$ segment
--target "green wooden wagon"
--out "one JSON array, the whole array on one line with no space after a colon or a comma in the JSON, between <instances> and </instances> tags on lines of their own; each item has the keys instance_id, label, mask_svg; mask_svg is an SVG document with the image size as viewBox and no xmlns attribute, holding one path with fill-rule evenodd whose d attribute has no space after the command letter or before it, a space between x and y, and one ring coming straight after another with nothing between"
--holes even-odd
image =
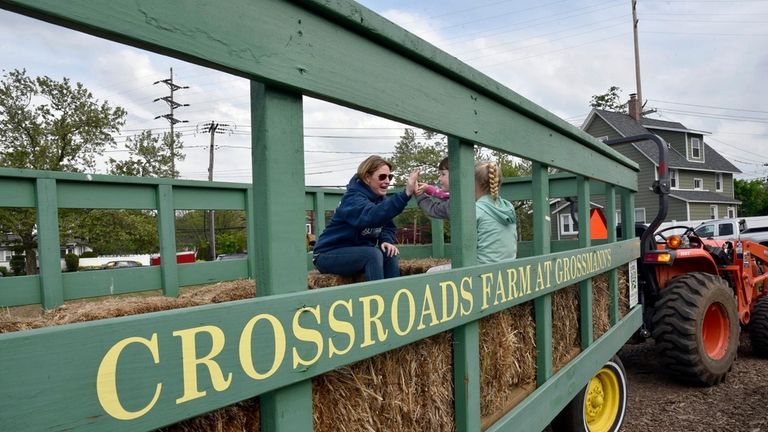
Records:
<instances>
[{"instance_id":1,"label":"green wooden wagon","mask_svg":"<svg viewBox=\"0 0 768 432\"><path fill-rule=\"evenodd\" d=\"M40 275L0 278L0 306L40 304L47 310L74 299L161 289L166 296L177 296L182 286L248 277L257 281L258 297L241 301L10 333L0 335L0 430L18 431L147 431L260 395L263 431L307 431L312 429L312 377L445 331L452 331L456 431L480 431L478 320L529 300L535 303L537 389L486 430L543 430L597 376L607 373L609 383L619 381L606 365L641 324L642 309L635 305L620 317L617 269L638 258L640 245L628 232L622 240L609 228L607 241L591 242L588 224L582 224L578 241L560 242L550 240L549 199L577 195L580 214L589 214L590 196L603 196L608 227L615 226L618 209L624 226L633 226L633 195L637 188L637 165L537 105L350 0L109 1L81 0L0 0L0 7L77 30L196 63L251 80L253 183L249 185L0 169L0 207L33 207L37 215ZM318 233L323 228L325 210L334 209L339 194L285 179L304 179L302 107L303 94L447 135L452 173L471 173L476 144L533 161L533 176L507 184L503 193L507 199L533 201L534 241L520 245L520 259L506 263L476 265L472 175L454 175L450 248L441 242L404 254L444 256L449 251L454 267L450 271L313 291L306 290L307 262L303 227L305 210L315 210ZM69 208L154 209L157 213L162 265L125 270L61 273L57 211ZM206 208L247 211L248 259L179 265L175 262L174 211L199 208L202 201ZM552 293L576 282L580 288L580 354L554 374L552 360ZM592 332L592 277L607 271L611 295L611 328L596 340ZM459 297L431 296L437 311L447 302L458 302L458 314L423 326L414 324L419 307L438 286ZM488 276L510 288L512 272L528 279L526 289L511 288L501 302L491 296ZM592 430L612 430L616 411L607 425L592 426ZM569 262L580 263L578 271L562 271ZM552 175L549 168L558 168L573 175ZM575 410L586 417L582 404Z\"/></svg>"}]
</instances>

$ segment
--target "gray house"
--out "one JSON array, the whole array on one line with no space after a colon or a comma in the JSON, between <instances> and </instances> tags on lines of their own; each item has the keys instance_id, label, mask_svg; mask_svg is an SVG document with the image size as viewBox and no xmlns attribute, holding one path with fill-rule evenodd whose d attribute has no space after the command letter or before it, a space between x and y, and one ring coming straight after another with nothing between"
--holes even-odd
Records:
<instances>
[{"instance_id":1,"label":"gray house","mask_svg":"<svg viewBox=\"0 0 768 432\"><path fill-rule=\"evenodd\" d=\"M689 129L680 123L645 118L638 114L632 115L598 109L592 109L582 126L583 130L601 140L651 133L661 137L668 143L668 164L671 180L671 188L668 212L666 221L680 221L737 217L739 201L734 198L734 174L742 172L703 141L708 132ZM646 140L611 147L639 164L638 192L635 199L635 221L649 223L658 212L658 197L648 188L657 177L658 149L654 142ZM631 94L629 103L631 112L636 99Z\"/></svg>"}]
</instances>

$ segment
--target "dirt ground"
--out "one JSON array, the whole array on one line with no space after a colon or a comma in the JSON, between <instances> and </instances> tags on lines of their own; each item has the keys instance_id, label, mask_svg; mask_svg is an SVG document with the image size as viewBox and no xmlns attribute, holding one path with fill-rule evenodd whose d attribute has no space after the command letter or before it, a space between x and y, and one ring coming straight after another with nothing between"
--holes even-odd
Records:
<instances>
[{"instance_id":1,"label":"dirt ground","mask_svg":"<svg viewBox=\"0 0 768 432\"><path fill-rule=\"evenodd\" d=\"M629 379L628 410L622 431L629 432L705 431L730 432L768 432L768 359L759 358L752 355L747 339L742 336L742 344L734 366L725 383L709 388L692 387L681 384L659 370L652 342L639 345L626 345L619 354L624 364Z\"/></svg>"}]
</instances>

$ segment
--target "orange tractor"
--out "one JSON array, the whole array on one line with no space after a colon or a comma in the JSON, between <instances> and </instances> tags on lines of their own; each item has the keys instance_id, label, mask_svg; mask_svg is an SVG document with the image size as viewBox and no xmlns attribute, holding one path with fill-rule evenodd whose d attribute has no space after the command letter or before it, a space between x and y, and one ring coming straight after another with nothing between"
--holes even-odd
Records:
<instances>
[{"instance_id":1,"label":"orange tractor","mask_svg":"<svg viewBox=\"0 0 768 432\"><path fill-rule=\"evenodd\" d=\"M640 336L654 338L662 368L674 375L693 384L708 386L723 382L736 357L741 327L748 330L754 354L768 357L768 290L765 286L768 263L768 248L757 243L735 239L726 241L701 239L690 226L674 226L655 232L666 216L668 195L670 187L666 158L667 144L659 137L651 134L612 141L617 143L647 139L655 141L659 149L658 180L653 183L653 189L659 196L659 213L641 237L641 254L639 265L639 299L644 308L644 323L639 332Z\"/></svg>"}]
</instances>

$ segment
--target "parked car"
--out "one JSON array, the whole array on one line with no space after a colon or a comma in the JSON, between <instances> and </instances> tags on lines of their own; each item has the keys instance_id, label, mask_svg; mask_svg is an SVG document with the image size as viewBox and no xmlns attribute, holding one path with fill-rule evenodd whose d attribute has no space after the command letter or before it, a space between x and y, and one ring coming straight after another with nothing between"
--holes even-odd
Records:
<instances>
[{"instance_id":1,"label":"parked car","mask_svg":"<svg viewBox=\"0 0 768 432\"><path fill-rule=\"evenodd\" d=\"M247 253L233 253L231 254L221 254L217 256L216 260L219 261L224 260L243 259L247 258Z\"/></svg>"},{"instance_id":2,"label":"parked car","mask_svg":"<svg viewBox=\"0 0 768 432\"><path fill-rule=\"evenodd\" d=\"M118 260L114 261L110 261L100 267L103 269L113 269L124 268L141 267L142 265L139 261L124 260Z\"/></svg>"},{"instance_id":3,"label":"parked car","mask_svg":"<svg viewBox=\"0 0 768 432\"><path fill-rule=\"evenodd\" d=\"M709 239L742 240L749 240L753 242L768 246L768 225L761 225L753 224L748 226L745 219L737 219L731 218L704 222L695 228L695 232L699 237Z\"/></svg>"}]
</instances>

